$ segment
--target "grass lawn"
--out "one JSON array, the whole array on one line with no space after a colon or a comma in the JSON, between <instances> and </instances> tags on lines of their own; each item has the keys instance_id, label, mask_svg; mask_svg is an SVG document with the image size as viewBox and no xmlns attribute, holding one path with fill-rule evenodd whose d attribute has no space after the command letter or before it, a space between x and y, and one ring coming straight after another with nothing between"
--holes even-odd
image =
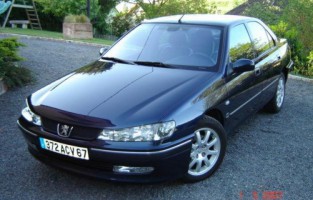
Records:
<instances>
[{"instance_id":1,"label":"grass lawn","mask_svg":"<svg viewBox=\"0 0 313 200\"><path fill-rule=\"evenodd\" d=\"M28 29L16 28L0 28L0 33L8 33L25 35L42 37L58 39L64 39L62 33L58 32L45 31ZM90 43L100 44L105 45L109 45L113 44L114 41L96 38L92 38L94 39L71 39L70 40L79 41ZM70 39L65 39L68 40Z\"/></svg>"}]
</instances>

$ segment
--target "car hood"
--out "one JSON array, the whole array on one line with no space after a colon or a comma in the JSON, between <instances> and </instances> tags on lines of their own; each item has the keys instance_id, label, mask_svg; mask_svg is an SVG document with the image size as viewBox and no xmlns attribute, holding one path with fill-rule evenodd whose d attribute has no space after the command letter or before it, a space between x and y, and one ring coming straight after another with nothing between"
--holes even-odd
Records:
<instances>
[{"instance_id":1,"label":"car hood","mask_svg":"<svg viewBox=\"0 0 313 200\"><path fill-rule=\"evenodd\" d=\"M31 96L31 103L35 112L45 117L59 120L65 122L75 123L96 124L103 127L126 127L144 124L155 123L161 120L164 115L168 113L184 101L191 98L204 82L207 82L214 74L213 72L168 68L161 68L137 65L119 64L108 62L96 61L53 83L38 91Z\"/></svg>"}]
</instances>

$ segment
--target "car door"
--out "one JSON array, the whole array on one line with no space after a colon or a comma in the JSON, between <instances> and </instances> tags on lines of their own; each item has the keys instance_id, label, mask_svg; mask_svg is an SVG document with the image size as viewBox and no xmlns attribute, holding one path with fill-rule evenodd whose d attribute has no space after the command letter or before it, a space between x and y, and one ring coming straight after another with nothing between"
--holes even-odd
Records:
<instances>
[{"instance_id":1,"label":"car door","mask_svg":"<svg viewBox=\"0 0 313 200\"><path fill-rule=\"evenodd\" d=\"M256 107L259 103L262 89L260 74L258 67L255 71L250 71L238 73L233 71L232 67L233 63L240 59L249 59L253 60L255 57L255 53L252 42L245 24L240 24L230 28L228 36L229 37L228 44L229 64L228 62L227 70L226 85L228 92L229 97L225 104L227 104L226 119L227 124L226 129L232 129L243 120L252 113L256 111Z\"/></svg>"},{"instance_id":2,"label":"car door","mask_svg":"<svg viewBox=\"0 0 313 200\"><path fill-rule=\"evenodd\" d=\"M258 109L262 108L267 101L272 97L276 90L275 86L275 81L280 72L279 71L279 62L281 59L276 51L278 47L275 44L274 40L264 27L260 23L255 21L256 22L249 22L246 24L256 53L256 58L254 59L256 66L256 70L258 70L259 76L258 78L262 86L262 93L260 97L260 101L256 108Z\"/></svg>"}]
</instances>

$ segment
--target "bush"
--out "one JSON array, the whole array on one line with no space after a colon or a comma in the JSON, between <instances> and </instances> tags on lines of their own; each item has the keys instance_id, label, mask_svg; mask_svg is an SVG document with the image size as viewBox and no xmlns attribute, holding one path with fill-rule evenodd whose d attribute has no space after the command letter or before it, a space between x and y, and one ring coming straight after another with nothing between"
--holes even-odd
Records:
<instances>
[{"instance_id":1,"label":"bush","mask_svg":"<svg viewBox=\"0 0 313 200\"><path fill-rule=\"evenodd\" d=\"M65 17L64 22L65 23L90 23L90 21L88 17L84 15L69 15Z\"/></svg>"},{"instance_id":2,"label":"bush","mask_svg":"<svg viewBox=\"0 0 313 200\"><path fill-rule=\"evenodd\" d=\"M0 62L1 64L5 63L14 62L22 60L22 59L19 55L18 57L17 51L18 47L23 46L24 46L23 44L18 42L16 38L5 38L7 39L0 40Z\"/></svg>"},{"instance_id":3,"label":"bush","mask_svg":"<svg viewBox=\"0 0 313 200\"><path fill-rule=\"evenodd\" d=\"M307 72L307 76L309 76L313 77L313 52L312 50L307 58L308 60L307 70L308 74Z\"/></svg>"},{"instance_id":4,"label":"bush","mask_svg":"<svg viewBox=\"0 0 313 200\"><path fill-rule=\"evenodd\" d=\"M32 78L30 70L27 69L27 68L15 66L14 64L6 64L8 65L1 66L0 69L0 78L2 74L2 76L4 82L8 88L20 87L28 83L32 82L33 78Z\"/></svg>"},{"instance_id":5,"label":"bush","mask_svg":"<svg viewBox=\"0 0 313 200\"><path fill-rule=\"evenodd\" d=\"M113 17L112 26L112 31L113 35L117 36L118 37L122 36L122 35L136 25L134 20L128 12L120 12L115 16Z\"/></svg>"},{"instance_id":6,"label":"bush","mask_svg":"<svg viewBox=\"0 0 313 200\"><path fill-rule=\"evenodd\" d=\"M9 88L13 88L18 86L22 86L32 81L32 77L30 72L27 68L20 67L17 65L17 61L21 61L22 59L19 55L18 57L17 51L20 46L24 46L22 43L18 42L16 38L8 38L0 40L0 80L2 79L7 86Z\"/></svg>"},{"instance_id":7,"label":"bush","mask_svg":"<svg viewBox=\"0 0 313 200\"><path fill-rule=\"evenodd\" d=\"M313 46L313 40L311 36L313 29L312 22L313 12L311 12L313 5L313 1L301 0L293 0L271 1L264 0L264 1L255 2L250 4L243 14L259 18L266 23L270 25L271 29L276 33L278 37L286 38L291 48L292 58L295 64L295 72L307 76L312 76L312 63L310 63L312 59L310 52L312 52Z\"/></svg>"},{"instance_id":8,"label":"bush","mask_svg":"<svg viewBox=\"0 0 313 200\"><path fill-rule=\"evenodd\" d=\"M276 25L271 25L270 28L275 32L278 37L285 38L288 40L289 45L291 49L291 56L294 62L296 67L300 67L304 66L307 60L306 55L304 51L304 47L303 43L299 39L299 33L295 27L290 27L286 22L282 21L281 21Z\"/></svg>"},{"instance_id":9,"label":"bush","mask_svg":"<svg viewBox=\"0 0 313 200\"><path fill-rule=\"evenodd\" d=\"M311 51L308 57L307 56L309 66L312 66L313 68L313 51Z\"/></svg>"},{"instance_id":10,"label":"bush","mask_svg":"<svg viewBox=\"0 0 313 200\"><path fill-rule=\"evenodd\" d=\"M301 74L305 76L312 77L313 77L313 52L312 50L307 58L306 64L301 67L297 67L296 65L295 69L295 73L297 74Z\"/></svg>"}]
</instances>

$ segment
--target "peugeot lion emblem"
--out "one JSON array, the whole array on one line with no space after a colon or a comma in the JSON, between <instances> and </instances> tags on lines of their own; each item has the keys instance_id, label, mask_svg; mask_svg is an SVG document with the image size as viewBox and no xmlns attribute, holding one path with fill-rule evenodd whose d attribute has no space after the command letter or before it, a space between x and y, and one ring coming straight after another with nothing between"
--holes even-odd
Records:
<instances>
[{"instance_id":1,"label":"peugeot lion emblem","mask_svg":"<svg viewBox=\"0 0 313 200\"><path fill-rule=\"evenodd\" d=\"M57 132L59 136L64 137L69 137L72 131L73 127L74 126L71 126L63 124L58 124L57 127Z\"/></svg>"}]
</instances>

